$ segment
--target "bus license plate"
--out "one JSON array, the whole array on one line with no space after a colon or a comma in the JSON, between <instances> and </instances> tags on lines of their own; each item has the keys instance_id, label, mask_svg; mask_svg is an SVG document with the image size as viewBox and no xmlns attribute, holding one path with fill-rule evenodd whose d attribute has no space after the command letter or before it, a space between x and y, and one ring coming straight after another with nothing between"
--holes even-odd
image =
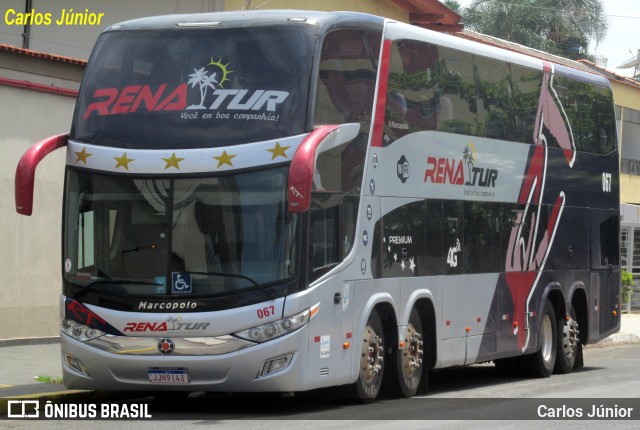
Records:
<instances>
[{"instance_id":1,"label":"bus license plate","mask_svg":"<svg viewBox=\"0 0 640 430\"><path fill-rule=\"evenodd\" d=\"M189 375L187 369L159 369L155 368L148 370L149 381L152 383L169 384L189 384Z\"/></svg>"}]
</instances>

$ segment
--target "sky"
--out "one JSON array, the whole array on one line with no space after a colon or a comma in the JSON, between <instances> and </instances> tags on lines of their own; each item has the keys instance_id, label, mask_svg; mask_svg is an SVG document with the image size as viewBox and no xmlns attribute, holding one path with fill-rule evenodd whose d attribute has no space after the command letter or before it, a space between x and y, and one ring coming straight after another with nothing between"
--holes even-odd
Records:
<instances>
[{"instance_id":1,"label":"sky","mask_svg":"<svg viewBox=\"0 0 640 430\"><path fill-rule=\"evenodd\" d=\"M640 1L636 0L601 0L608 20L608 31L604 40L599 43L597 47L592 42L591 51L598 57L603 56L608 58L607 65L600 64L613 72L626 76L631 76L633 73L633 68L629 69L617 69L617 66L637 55L640 48ZM472 0L457 0L464 8L473 2Z\"/></svg>"}]
</instances>

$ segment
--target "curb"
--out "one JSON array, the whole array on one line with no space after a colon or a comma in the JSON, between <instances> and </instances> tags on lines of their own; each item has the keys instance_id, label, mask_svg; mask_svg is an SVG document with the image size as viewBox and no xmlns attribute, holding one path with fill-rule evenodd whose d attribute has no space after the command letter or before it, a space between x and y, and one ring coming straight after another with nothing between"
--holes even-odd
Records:
<instances>
[{"instance_id":1,"label":"curb","mask_svg":"<svg viewBox=\"0 0 640 430\"><path fill-rule=\"evenodd\" d=\"M4 339L0 339L0 347L25 346L35 345L39 345L60 344L60 336L53 336L51 337L44 337L22 338Z\"/></svg>"},{"instance_id":2,"label":"curb","mask_svg":"<svg viewBox=\"0 0 640 430\"><path fill-rule=\"evenodd\" d=\"M595 344L587 345L586 348L599 348L606 347L614 345L629 344L640 344L640 337L634 334L619 332L606 338Z\"/></svg>"}]
</instances>

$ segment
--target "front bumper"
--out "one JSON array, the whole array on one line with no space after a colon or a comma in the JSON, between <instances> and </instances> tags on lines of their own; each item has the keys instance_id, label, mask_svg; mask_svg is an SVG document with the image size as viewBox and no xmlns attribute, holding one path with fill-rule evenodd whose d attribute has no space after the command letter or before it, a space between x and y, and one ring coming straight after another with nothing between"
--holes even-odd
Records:
<instances>
[{"instance_id":1,"label":"front bumper","mask_svg":"<svg viewBox=\"0 0 640 430\"><path fill-rule=\"evenodd\" d=\"M254 392L284 392L305 390L307 383L305 378L308 347L308 324L301 329L276 339L230 352L213 355L180 355L176 354L156 355L117 353L109 352L76 340L62 333L61 338L63 377L65 386L70 389L109 390L166 391ZM149 376L149 368L174 369L187 369L189 376L189 383L176 385L161 383L150 383ZM274 373L262 377L258 376L266 361L289 354L293 355L287 366ZM65 357L67 353L82 362L88 375L84 375L69 366Z\"/></svg>"}]
</instances>

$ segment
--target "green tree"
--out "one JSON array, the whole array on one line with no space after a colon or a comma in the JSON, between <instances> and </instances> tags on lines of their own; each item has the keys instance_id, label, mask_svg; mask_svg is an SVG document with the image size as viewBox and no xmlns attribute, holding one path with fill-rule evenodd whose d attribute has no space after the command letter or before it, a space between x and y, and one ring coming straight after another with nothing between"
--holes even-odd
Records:
<instances>
[{"instance_id":1,"label":"green tree","mask_svg":"<svg viewBox=\"0 0 640 430\"><path fill-rule=\"evenodd\" d=\"M462 11L465 25L469 29L561 56L572 59L593 58L589 51L589 44L593 39L597 44L606 36L607 24L601 0L476 0Z\"/></svg>"},{"instance_id":2,"label":"green tree","mask_svg":"<svg viewBox=\"0 0 640 430\"><path fill-rule=\"evenodd\" d=\"M460 13L461 9L461 6L459 2L455 0L445 0L441 2L443 3L449 8L458 13Z\"/></svg>"}]
</instances>

